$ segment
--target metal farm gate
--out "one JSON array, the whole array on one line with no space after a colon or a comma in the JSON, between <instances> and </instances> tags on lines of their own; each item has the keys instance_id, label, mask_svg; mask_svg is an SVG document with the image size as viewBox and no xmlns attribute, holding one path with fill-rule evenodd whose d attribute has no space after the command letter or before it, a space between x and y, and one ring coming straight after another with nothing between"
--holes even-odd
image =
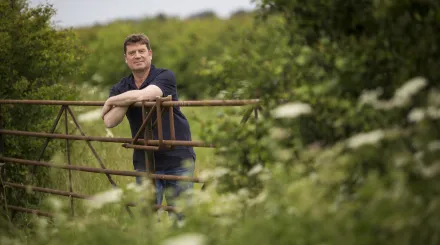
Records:
<instances>
[{"instance_id":1,"label":"metal farm gate","mask_svg":"<svg viewBox=\"0 0 440 245\"><path fill-rule=\"evenodd\" d=\"M172 148L176 146L211 147L215 147L199 141L180 141L175 139L173 106L182 106L201 107L208 106L212 107L245 106L250 105L241 122L245 123L253 113L257 120L260 108L257 100L212 100L190 101L171 101L171 95L167 97L157 97L155 101L147 101L135 103L131 106L142 107L143 122L141 127L134 138L125 138L90 136L86 135L70 107L75 106L95 106L102 107L105 102L97 101L68 101L46 100L0 100L0 158L1 168L6 168L8 164L18 164L31 166L29 183L22 183L0 182L0 189L24 189L61 196L70 197L70 203L71 215L74 216L74 198L87 199L91 197L73 191L72 184L72 178L71 171L76 171L105 174L109 182L114 187L118 187L111 175L129 176L133 177L138 176L149 178L154 182L155 179L189 181L199 183L203 183L196 177L177 176L154 174L154 160L152 152L165 148ZM13 105L18 104L49 106L61 106L49 132L35 132L3 129L2 105ZM121 143L123 148L140 149L146 151L145 165L149 172L142 172L123 170L115 170L107 169L98 153L92 145L91 141L114 143ZM32 137L42 137L46 139L36 160L13 158L2 155L4 151L3 135L27 136ZM69 170L69 191L46 188L32 185L32 178L38 166ZM99 164L101 168L71 165L69 140L85 141ZM40 161L51 139L64 139L68 163L63 165ZM43 216L51 217L55 214L36 209L32 209L7 204L7 200L5 198L4 209L16 212L32 213ZM163 134L162 115L165 110L169 110L171 140L163 140ZM72 121L81 135L75 135L69 134L68 121L69 114ZM62 116L64 116L64 134L58 134L54 133ZM175 208L168 206L155 205L154 208L173 212ZM158 139L154 141L152 131L158 129ZM127 212L131 214L129 207L136 204L127 202L126 207ZM153 122L151 116L156 112L157 120Z\"/></svg>"}]
</instances>

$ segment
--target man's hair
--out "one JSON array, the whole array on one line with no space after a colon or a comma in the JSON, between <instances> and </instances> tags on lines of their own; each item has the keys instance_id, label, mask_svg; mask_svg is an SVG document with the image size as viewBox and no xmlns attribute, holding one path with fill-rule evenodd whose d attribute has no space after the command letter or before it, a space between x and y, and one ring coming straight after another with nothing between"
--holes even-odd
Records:
<instances>
[{"instance_id":1,"label":"man's hair","mask_svg":"<svg viewBox=\"0 0 440 245\"><path fill-rule=\"evenodd\" d=\"M151 50L150 42L149 38L145 35L141 33L139 34L132 34L127 37L126 38L124 41L124 54L125 54L127 49L127 45L138 43L143 44L145 44L148 50Z\"/></svg>"}]
</instances>

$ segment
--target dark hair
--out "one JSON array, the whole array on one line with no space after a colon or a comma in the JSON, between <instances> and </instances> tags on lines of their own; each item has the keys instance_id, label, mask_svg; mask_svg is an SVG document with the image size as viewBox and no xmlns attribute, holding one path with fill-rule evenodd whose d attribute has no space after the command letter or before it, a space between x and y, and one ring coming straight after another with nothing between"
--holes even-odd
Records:
<instances>
[{"instance_id":1,"label":"dark hair","mask_svg":"<svg viewBox=\"0 0 440 245\"><path fill-rule=\"evenodd\" d=\"M148 50L151 50L149 38L145 35L141 33L139 34L132 34L127 37L126 38L124 41L124 54L126 53L126 49L127 45L136 43L145 44Z\"/></svg>"}]
</instances>

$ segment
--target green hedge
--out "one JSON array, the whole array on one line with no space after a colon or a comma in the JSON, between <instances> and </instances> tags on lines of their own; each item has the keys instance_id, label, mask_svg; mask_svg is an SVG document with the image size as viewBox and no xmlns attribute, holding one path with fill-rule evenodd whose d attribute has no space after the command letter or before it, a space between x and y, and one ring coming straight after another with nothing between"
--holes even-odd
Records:
<instances>
[{"instance_id":1,"label":"green hedge","mask_svg":"<svg viewBox=\"0 0 440 245\"><path fill-rule=\"evenodd\" d=\"M26 1L12 0L0 2L0 55L4 58L0 65L0 99L37 99L72 100L76 99L75 81L65 79L80 71L83 50L79 45L75 36L70 30L58 30L50 24L55 11L50 5L40 5L34 8L29 8ZM5 129L44 132L49 131L51 127L59 109L54 106L20 105L2 105L1 112L4 121L3 125ZM4 135L4 156L36 160L42 148L44 139L38 138ZM29 173L26 167L9 164L5 167L6 173L6 180L18 183L25 183ZM19 190L8 190L7 203L22 206L37 204L39 200L32 198ZM48 160L54 151L61 150L59 142L51 142L45 154L41 160ZM40 168L37 172L37 183L43 184L49 180L45 177L47 172Z\"/></svg>"}]
</instances>

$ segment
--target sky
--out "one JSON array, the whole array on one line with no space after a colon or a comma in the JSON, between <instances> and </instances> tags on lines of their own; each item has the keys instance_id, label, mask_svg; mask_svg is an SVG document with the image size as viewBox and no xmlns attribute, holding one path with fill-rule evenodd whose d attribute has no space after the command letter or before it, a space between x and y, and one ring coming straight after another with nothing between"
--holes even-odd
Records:
<instances>
[{"instance_id":1,"label":"sky","mask_svg":"<svg viewBox=\"0 0 440 245\"><path fill-rule=\"evenodd\" d=\"M160 13L168 15L177 16L184 18L201 11L209 10L214 11L219 17L228 17L230 13L242 9L247 10L251 10L255 8L255 4L250 0L29 0L30 7L40 4L51 3L57 12L53 19L56 25L63 27L72 27L87 26L99 23L107 23L115 19L138 18L150 16L154 16Z\"/></svg>"}]
</instances>

